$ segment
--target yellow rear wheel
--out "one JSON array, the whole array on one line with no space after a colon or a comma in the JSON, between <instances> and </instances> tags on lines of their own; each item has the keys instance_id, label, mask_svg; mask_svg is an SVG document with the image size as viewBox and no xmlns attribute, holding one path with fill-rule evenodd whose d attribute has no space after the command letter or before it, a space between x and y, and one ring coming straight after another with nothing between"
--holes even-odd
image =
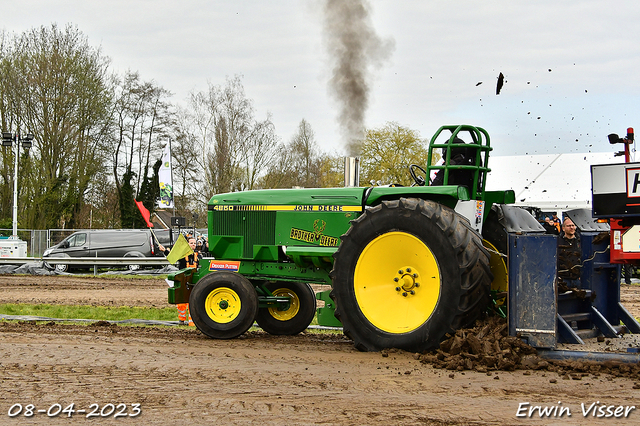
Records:
<instances>
[{"instance_id":1,"label":"yellow rear wheel","mask_svg":"<svg viewBox=\"0 0 640 426\"><path fill-rule=\"evenodd\" d=\"M508 235L504 227L499 220L498 206L494 205L488 214L483 226L483 245L490 251L490 265L493 276L493 280L491 284L495 305L499 308L506 305L506 296L508 289L509 276L508 275L508 262L506 256Z\"/></svg>"},{"instance_id":2,"label":"yellow rear wheel","mask_svg":"<svg viewBox=\"0 0 640 426\"><path fill-rule=\"evenodd\" d=\"M470 324L485 310L488 303L491 277L488 252L483 248L480 235L459 215L452 209L434 201L409 198L402 198L398 200L384 201L379 205L369 208L351 224L350 228L341 238L341 243L334 256L334 265L331 274L333 289L331 294L336 306L335 317L343 323L343 332L353 340L356 348L365 351L375 351L390 347L413 351L421 351L436 348L445 335Z\"/></svg>"},{"instance_id":3,"label":"yellow rear wheel","mask_svg":"<svg viewBox=\"0 0 640 426\"><path fill-rule=\"evenodd\" d=\"M431 250L418 238L406 232L389 232L374 239L363 249L356 266L354 277L354 289L357 302L363 314L375 327L390 333L405 333L417 329L429 319L437 304L440 294L440 274L437 262Z\"/></svg>"},{"instance_id":4,"label":"yellow rear wheel","mask_svg":"<svg viewBox=\"0 0 640 426\"><path fill-rule=\"evenodd\" d=\"M499 249L486 239L483 242L484 246L491 250L490 253L490 265L494 278L491 285L491 289L500 292L504 292L508 290L508 271L506 262L506 258L505 258L499 254Z\"/></svg>"}]
</instances>

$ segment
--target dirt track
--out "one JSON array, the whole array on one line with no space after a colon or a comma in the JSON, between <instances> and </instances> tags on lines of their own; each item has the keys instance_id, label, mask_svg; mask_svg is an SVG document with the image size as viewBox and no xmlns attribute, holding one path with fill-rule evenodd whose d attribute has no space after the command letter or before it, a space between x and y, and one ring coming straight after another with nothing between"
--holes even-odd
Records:
<instances>
[{"instance_id":1,"label":"dirt track","mask_svg":"<svg viewBox=\"0 0 640 426\"><path fill-rule=\"evenodd\" d=\"M636 424L640 419L640 381L618 371L616 375L597 372L572 373L528 370L476 372L440 369L421 363L417 354L403 352L363 353L356 351L349 340L341 336L306 333L296 337L274 337L261 332L250 333L236 340L213 341L193 329L122 327L99 323L89 326L0 322L0 366L2 389L0 396L0 424L68 424L67 417L49 418L46 413L10 418L7 411L15 404L34 404L38 410L75 403L75 409L88 409L92 403L109 410L108 404L125 404L126 413L135 413L132 404L140 404L141 414L125 422L141 424L234 424L262 423L266 425L303 424L570 424ZM166 284L161 280L111 280L88 278L0 276L0 303L62 303L108 305L166 306ZM639 407L630 410L627 417L602 419L582 416L581 404L588 406L597 401L607 405ZM566 407L572 412L570 417L540 419L537 410L532 418L516 416L520 403L546 407ZM623 287L623 300L635 316L639 316L640 286ZM85 414L75 412L74 423L86 421Z\"/></svg>"}]
</instances>

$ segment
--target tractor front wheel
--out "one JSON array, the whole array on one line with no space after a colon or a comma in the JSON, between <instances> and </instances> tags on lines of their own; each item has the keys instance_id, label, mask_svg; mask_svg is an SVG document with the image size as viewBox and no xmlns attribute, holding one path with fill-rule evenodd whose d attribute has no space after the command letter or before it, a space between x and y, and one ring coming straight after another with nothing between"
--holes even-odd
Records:
<instances>
[{"instance_id":1,"label":"tractor front wheel","mask_svg":"<svg viewBox=\"0 0 640 426\"><path fill-rule=\"evenodd\" d=\"M265 331L274 335L295 335L305 330L314 318L316 307L316 298L313 290L307 283L287 282L269 282L264 286L276 297L288 298L290 302L283 302L259 309L256 318L258 325Z\"/></svg>"},{"instance_id":2,"label":"tractor front wheel","mask_svg":"<svg viewBox=\"0 0 640 426\"><path fill-rule=\"evenodd\" d=\"M189 307L192 320L198 329L207 336L218 339L229 339L237 337L247 331L252 325L258 309L258 301L256 292L252 284L240 274L232 272L213 272L199 280L192 291L189 300Z\"/></svg>"},{"instance_id":3,"label":"tractor front wheel","mask_svg":"<svg viewBox=\"0 0 640 426\"><path fill-rule=\"evenodd\" d=\"M451 209L434 201L404 198L399 200L387 201L368 210L351 224L334 256L334 267L331 273L333 284L332 296L336 303L335 315L342 322L344 333L353 340L358 350L375 351L391 347L412 351L422 351L436 348L445 335L470 324L485 310L489 300L489 290L492 277L489 265L489 255L483 246L481 236L471 228L467 220Z\"/></svg>"}]
</instances>

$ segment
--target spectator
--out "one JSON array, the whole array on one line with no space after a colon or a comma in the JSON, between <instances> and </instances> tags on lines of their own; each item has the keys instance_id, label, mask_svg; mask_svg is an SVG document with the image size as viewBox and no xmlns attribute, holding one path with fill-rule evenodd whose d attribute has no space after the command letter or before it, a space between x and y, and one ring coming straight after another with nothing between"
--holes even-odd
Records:
<instances>
[{"instance_id":1,"label":"spectator","mask_svg":"<svg viewBox=\"0 0 640 426\"><path fill-rule=\"evenodd\" d=\"M183 269L188 267L192 267L194 268L198 266L198 262L202 257L201 251L198 250L197 245L197 241L195 237L191 236L188 239L189 246L194 252L186 256L178 261L178 268Z\"/></svg>"},{"instance_id":2,"label":"spectator","mask_svg":"<svg viewBox=\"0 0 640 426\"><path fill-rule=\"evenodd\" d=\"M548 234L559 235L559 233L556 227L548 216L546 216L543 223L542 224L545 230L545 233Z\"/></svg>"},{"instance_id":3,"label":"spectator","mask_svg":"<svg viewBox=\"0 0 640 426\"><path fill-rule=\"evenodd\" d=\"M557 215L557 213L553 213L552 216L552 220L551 218L552 224L556 227L557 231L557 234L560 234L562 226L561 227L561 222Z\"/></svg>"},{"instance_id":4,"label":"spectator","mask_svg":"<svg viewBox=\"0 0 640 426\"><path fill-rule=\"evenodd\" d=\"M563 283L569 288L576 288L580 287L580 283L581 249L580 240L576 235L576 226L569 217L565 218L562 226L563 231L558 237L557 273L560 280Z\"/></svg>"},{"instance_id":5,"label":"spectator","mask_svg":"<svg viewBox=\"0 0 640 426\"><path fill-rule=\"evenodd\" d=\"M183 258L178 260L178 269L184 269L188 267L193 268L197 268L199 260L202 258L202 254L197 247L197 240L193 237L189 237L188 243L193 252ZM178 315L178 322L180 325L184 325L188 323L189 326L195 326L190 315L188 303L177 303ZM166 256L170 251L160 244L158 244L159 248Z\"/></svg>"},{"instance_id":6,"label":"spectator","mask_svg":"<svg viewBox=\"0 0 640 426\"><path fill-rule=\"evenodd\" d=\"M178 261L178 269L193 268L197 268L199 260L202 258L201 252L197 250L197 242L195 237L192 236L188 238L189 247L193 250L193 253L186 256ZM195 326L191 318L188 302L181 304L177 304L179 324L183 325L188 322L188 326Z\"/></svg>"},{"instance_id":7,"label":"spectator","mask_svg":"<svg viewBox=\"0 0 640 426\"><path fill-rule=\"evenodd\" d=\"M160 245L159 240L157 246L158 244L159 254L161 254L165 256L165 257L169 254L170 250L171 249L165 248L161 243Z\"/></svg>"},{"instance_id":8,"label":"spectator","mask_svg":"<svg viewBox=\"0 0 640 426\"><path fill-rule=\"evenodd\" d=\"M202 252L208 256L209 249L208 245L208 241L206 236L202 236Z\"/></svg>"}]
</instances>

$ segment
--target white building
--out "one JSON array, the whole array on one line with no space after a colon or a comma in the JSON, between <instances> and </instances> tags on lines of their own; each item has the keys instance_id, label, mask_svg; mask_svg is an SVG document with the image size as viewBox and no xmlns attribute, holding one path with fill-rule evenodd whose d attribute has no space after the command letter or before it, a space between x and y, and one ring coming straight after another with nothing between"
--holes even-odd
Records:
<instances>
[{"instance_id":1,"label":"white building","mask_svg":"<svg viewBox=\"0 0 640 426\"><path fill-rule=\"evenodd\" d=\"M576 208L591 208L591 182L590 165L624 163L624 156L614 157L613 151L609 153L574 153L516 156L490 156L489 161L490 172L487 179L486 190L500 190L513 189L516 196L516 205L537 207L546 212L555 211L559 213Z\"/></svg>"}]
</instances>

